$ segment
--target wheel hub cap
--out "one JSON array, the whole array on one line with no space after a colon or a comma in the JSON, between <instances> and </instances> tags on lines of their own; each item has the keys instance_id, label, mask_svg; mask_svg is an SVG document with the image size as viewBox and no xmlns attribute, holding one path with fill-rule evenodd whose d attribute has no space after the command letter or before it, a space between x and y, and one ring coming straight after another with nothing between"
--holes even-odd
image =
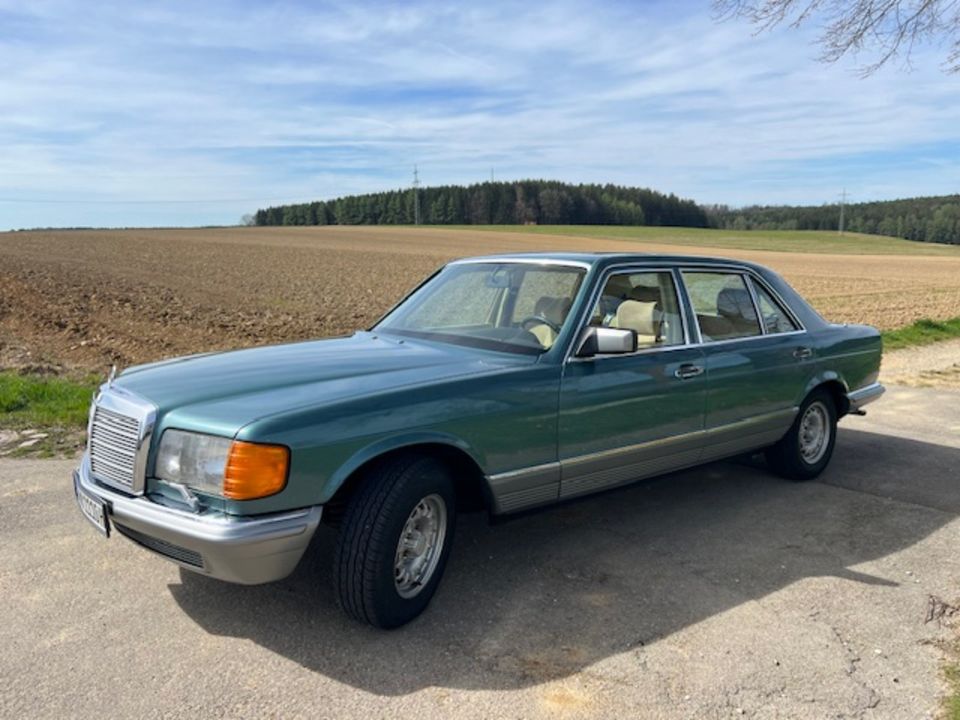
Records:
<instances>
[{"instance_id":1,"label":"wheel hub cap","mask_svg":"<svg viewBox=\"0 0 960 720\"><path fill-rule=\"evenodd\" d=\"M447 524L447 514L446 505L442 497L436 494L431 494L423 498L416 504L405 522L398 541L394 567L394 579L396 588L401 597L411 598L418 594L433 576L443 550Z\"/></svg>"},{"instance_id":2,"label":"wheel hub cap","mask_svg":"<svg viewBox=\"0 0 960 720\"><path fill-rule=\"evenodd\" d=\"M803 461L808 464L813 465L820 461L829 447L830 435L829 415L824 405L819 402L814 402L806 410L800 421L799 436L799 449Z\"/></svg>"}]
</instances>

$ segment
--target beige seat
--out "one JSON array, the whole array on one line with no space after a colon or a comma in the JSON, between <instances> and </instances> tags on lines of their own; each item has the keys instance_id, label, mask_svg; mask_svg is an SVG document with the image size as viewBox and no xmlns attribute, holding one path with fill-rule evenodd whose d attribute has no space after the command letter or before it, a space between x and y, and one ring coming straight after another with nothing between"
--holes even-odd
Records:
<instances>
[{"instance_id":1,"label":"beige seat","mask_svg":"<svg viewBox=\"0 0 960 720\"><path fill-rule=\"evenodd\" d=\"M638 346L642 347L656 344L661 338L662 314L656 302L643 302L635 300L625 300L618 308L615 317L610 326L624 329L633 329L638 335Z\"/></svg>"},{"instance_id":2,"label":"beige seat","mask_svg":"<svg viewBox=\"0 0 960 720\"><path fill-rule=\"evenodd\" d=\"M549 296L541 296L535 305L534 314L543 317L558 326L562 325L571 306L571 300L567 298L557 298ZM537 324L529 329L537 338L543 348L550 349L556 340L557 334L555 330L546 324Z\"/></svg>"}]
</instances>

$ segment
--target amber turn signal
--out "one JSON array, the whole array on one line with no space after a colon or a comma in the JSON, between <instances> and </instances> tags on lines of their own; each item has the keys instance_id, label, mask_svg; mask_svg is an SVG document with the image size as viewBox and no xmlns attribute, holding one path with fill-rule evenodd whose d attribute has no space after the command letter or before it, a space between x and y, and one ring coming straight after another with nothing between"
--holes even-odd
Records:
<instances>
[{"instance_id":1,"label":"amber turn signal","mask_svg":"<svg viewBox=\"0 0 960 720\"><path fill-rule=\"evenodd\" d=\"M275 494L283 489L286 483L289 466L290 451L286 446L234 441L230 448L225 468L223 488L223 497L236 500L247 500L260 498Z\"/></svg>"}]
</instances>

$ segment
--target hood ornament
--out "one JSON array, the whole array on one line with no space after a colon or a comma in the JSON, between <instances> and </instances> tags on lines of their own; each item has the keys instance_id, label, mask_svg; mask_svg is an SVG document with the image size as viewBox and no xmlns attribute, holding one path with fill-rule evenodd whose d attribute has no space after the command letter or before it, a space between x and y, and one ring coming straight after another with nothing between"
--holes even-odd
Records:
<instances>
[{"instance_id":1,"label":"hood ornament","mask_svg":"<svg viewBox=\"0 0 960 720\"><path fill-rule=\"evenodd\" d=\"M113 364L110 371L108 375L107 382L108 387L112 387L117 373L117 368L116 364Z\"/></svg>"}]
</instances>

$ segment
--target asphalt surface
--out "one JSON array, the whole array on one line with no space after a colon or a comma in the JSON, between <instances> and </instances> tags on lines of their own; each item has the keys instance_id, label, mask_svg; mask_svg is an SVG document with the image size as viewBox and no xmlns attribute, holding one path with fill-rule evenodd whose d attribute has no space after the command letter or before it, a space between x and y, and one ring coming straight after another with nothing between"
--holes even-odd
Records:
<instances>
[{"instance_id":1,"label":"asphalt surface","mask_svg":"<svg viewBox=\"0 0 960 720\"><path fill-rule=\"evenodd\" d=\"M183 571L118 537L104 541L74 507L69 461L0 461L0 716L5 718L130 717L491 718L495 717L766 718L923 718L935 714L942 691L939 643L953 631L925 619L930 595L954 602L960 595L960 392L894 388L863 417L844 419L832 465L818 483L794 484L768 474L760 462L717 463L492 526L476 515L462 519L445 581L428 612L408 627L387 634L352 623L337 610L329 583L330 531L320 533L309 557L289 580L262 587L234 587Z\"/></svg>"}]
</instances>

